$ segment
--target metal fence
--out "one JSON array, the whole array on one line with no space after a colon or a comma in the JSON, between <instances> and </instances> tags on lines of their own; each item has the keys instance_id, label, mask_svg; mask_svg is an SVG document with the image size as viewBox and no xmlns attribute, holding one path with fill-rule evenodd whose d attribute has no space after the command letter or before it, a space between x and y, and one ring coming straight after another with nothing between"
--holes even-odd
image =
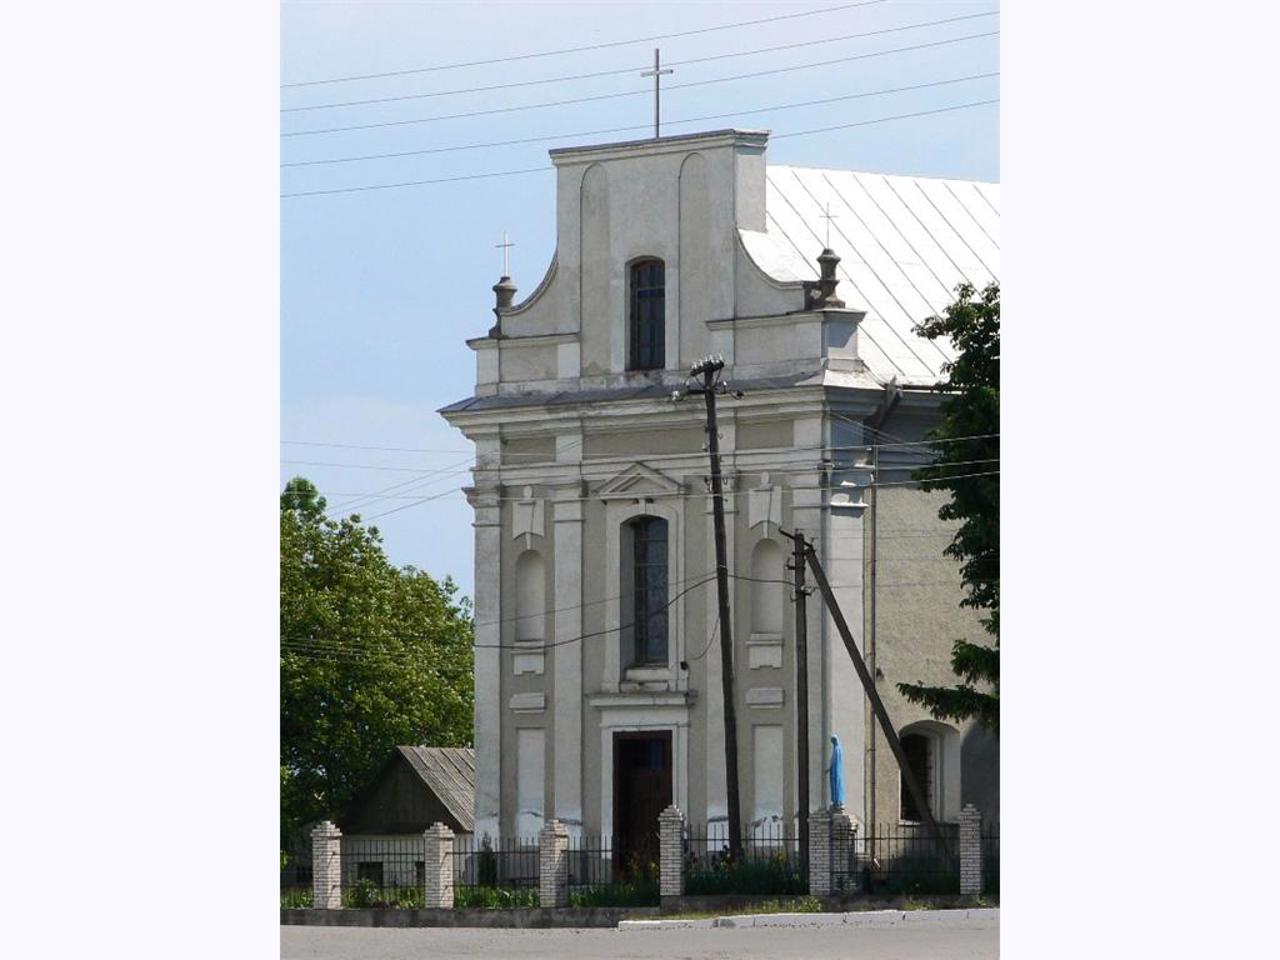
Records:
<instances>
[{"instance_id":1,"label":"metal fence","mask_svg":"<svg viewBox=\"0 0 1280 960\"><path fill-rule=\"evenodd\" d=\"M539 862L538 838L503 838L498 840L462 835L454 838L452 851L455 907L488 907L493 908L538 906Z\"/></svg>"},{"instance_id":2,"label":"metal fence","mask_svg":"<svg viewBox=\"0 0 1280 960\"><path fill-rule=\"evenodd\" d=\"M768 895L804 894L809 891L798 837L782 822L766 821L743 829L741 856L733 856L723 826L711 834L704 827L687 830L684 842L685 893L689 895L721 894Z\"/></svg>"},{"instance_id":3,"label":"metal fence","mask_svg":"<svg viewBox=\"0 0 1280 960\"><path fill-rule=\"evenodd\" d=\"M363 836L342 839L340 865L342 892L342 906L347 907L421 907L423 903L423 888L425 877L424 845L421 836Z\"/></svg>"},{"instance_id":4,"label":"metal fence","mask_svg":"<svg viewBox=\"0 0 1280 960\"><path fill-rule=\"evenodd\" d=\"M922 825L896 823L867 827L855 840L850 858L851 888L869 894L958 894L960 889L958 825L942 823L935 834Z\"/></svg>"},{"instance_id":5,"label":"metal fence","mask_svg":"<svg viewBox=\"0 0 1280 960\"><path fill-rule=\"evenodd\" d=\"M984 821L981 830L981 845L983 860L983 884L982 889L984 894L998 896L999 892L1000 855L999 822Z\"/></svg>"},{"instance_id":6,"label":"metal fence","mask_svg":"<svg viewBox=\"0 0 1280 960\"><path fill-rule=\"evenodd\" d=\"M655 905L659 903L657 848L635 850L628 854L615 836L584 835L568 838L568 884L570 905L579 907L596 906L626 906Z\"/></svg>"}]
</instances>

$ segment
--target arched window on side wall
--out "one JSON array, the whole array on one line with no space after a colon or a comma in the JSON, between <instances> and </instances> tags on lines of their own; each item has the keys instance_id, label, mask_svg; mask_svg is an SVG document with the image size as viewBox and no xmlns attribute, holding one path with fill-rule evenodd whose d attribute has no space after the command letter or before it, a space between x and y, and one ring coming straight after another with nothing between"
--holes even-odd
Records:
<instances>
[{"instance_id":1,"label":"arched window on side wall","mask_svg":"<svg viewBox=\"0 0 1280 960\"><path fill-rule=\"evenodd\" d=\"M536 550L526 550L518 556L515 568L516 590L516 607L515 640L520 641L541 641L545 639L545 569L542 555Z\"/></svg>"},{"instance_id":2,"label":"arched window on side wall","mask_svg":"<svg viewBox=\"0 0 1280 960\"><path fill-rule=\"evenodd\" d=\"M937 762L937 755L935 738L926 734L908 733L901 736L900 743L909 768L925 796L932 813L936 805L934 794L934 769ZM900 776L900 817L903 821L922 822L924 818L904 778Z\"/></svg>"},{"instance_id":3,"label":"arched window on side wall","mask_svg":"<svg viewBox=\"0 0 1280 960\"><path fill-rule=\"evenodd\" d=\"M759 542L753 550L751 562L751 575L754 581L749 584L751 592L751 634L781 635L783 628L783 587L782 582L785 572L781 547L775 541L765 539Z\"/></svg>"},{"instance_id":4,"label":"arched window on side wall","mask_svg":"<svg viewBox=\"0 0 1280 960\"><path fill-rule=\"evenodd\" d=\"M662 370L665 366L665 270L663 261L655 258L647 258L631 263L629 281L629 347L628 370Z\"/></svg>"},{"instance_id":5,"label":"arched window on side wall","mask_svg":"<svg viewBox=\"0 0 1280 960\"><path fill-rule=\"evenodd\" d=\"M668 654L668 522L660 517L643 516L627 522L628 537L624 537L624 550L629 547L630 584L633 601L631 608L633 647L633 661L635 665L657 664L666 665Z\"/></svg>"}]
</instances>

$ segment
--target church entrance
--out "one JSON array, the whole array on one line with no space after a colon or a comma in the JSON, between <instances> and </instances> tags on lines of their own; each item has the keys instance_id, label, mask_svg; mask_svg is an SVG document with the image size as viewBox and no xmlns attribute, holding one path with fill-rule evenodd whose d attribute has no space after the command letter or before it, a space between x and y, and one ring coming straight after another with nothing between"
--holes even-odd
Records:
<instances>
[{"instance_id":1,"label":"church entrance","mask_svg":"<svg viewBox=\"0 0 1280 960\"><path fill-rule=\"evenodd\" d=\"M613 744L613 789L614 859L615 871L624 876L634 874L638 868L658 861L658 816L673 801L672 782L672 736L670 731L659 732L615 733Z\"/></svg>"}]
</instances>

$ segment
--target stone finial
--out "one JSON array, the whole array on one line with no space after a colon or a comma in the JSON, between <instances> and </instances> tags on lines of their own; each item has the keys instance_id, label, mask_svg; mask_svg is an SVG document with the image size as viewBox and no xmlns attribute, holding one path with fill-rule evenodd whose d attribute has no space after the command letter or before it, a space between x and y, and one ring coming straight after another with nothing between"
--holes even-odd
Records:
<instances>
[{"instance_id":1,"label":"stone finial","mask_svg":"<svg viewBox=\"0 0 1280 960\"><path fill-rule=\"evenodd\" d=\"M836 267L840 261L839 257L831 248L825 247L818 258L820 277L818 281L806 281L804 286L806 297L806 309L812 310L835 309L845 308L845 302L834 295L839 281L836 275Z\"/></svg>"},{"instance_id":2,"label":"stone finial","mask_svg":"<svg viewBox=\"0 0 1280 960\"><path fill-rule=\"evenodd\" d=\"M503 311L512 306L517 288L510 276L503 275L492 288L495 295L495 304L493 311L497 319L494 325L490 330L488 336L496 338L502 336L501 321Z\"/></svg>"}]
</instances>

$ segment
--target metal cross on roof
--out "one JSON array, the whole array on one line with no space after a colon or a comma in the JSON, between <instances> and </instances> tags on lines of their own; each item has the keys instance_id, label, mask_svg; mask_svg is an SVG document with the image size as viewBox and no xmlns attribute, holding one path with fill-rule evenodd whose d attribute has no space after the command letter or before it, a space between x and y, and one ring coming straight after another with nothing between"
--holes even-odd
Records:
<instances>
[{"instance_id":1,"label":"metal cross on roof","mask_svg":"<svg viewBox=\"0 0 1280 960\"><path fill-rule=\"evenodd\" d=\"M654 48L654 66L652 70L642 72L639 76L646 78L652 76L654 80L654 139L660 138L660 76L673 73L673 68L660 68L660 49Z\"/></svg>"},{"instance_id":2,"label":"metal cross on roof","mask_svg":"<svg viewBox=\"0 0 1280 960\"><path fill-rule=\"evenodd\" d=\"M502 277L509 277L509 248L516 244L508 240L507 232L504 229L501 243L495 245L495 248L501 248L503 252L503 266Z\"/></svg>"},{"instance_id":3,"label":"metal cross on roof","mask_svg":"<svg viewBox=\"0 0 1280 960\"><path fill-rule=\"evenodd\" d=\"M838 215L834 215L830 214L830 206L828 202L824 209L824 213L819 216L826 220L826 236L825 247L830 250L830 232L831 220L838 219Z\"/></svg>"}]
</instances>

